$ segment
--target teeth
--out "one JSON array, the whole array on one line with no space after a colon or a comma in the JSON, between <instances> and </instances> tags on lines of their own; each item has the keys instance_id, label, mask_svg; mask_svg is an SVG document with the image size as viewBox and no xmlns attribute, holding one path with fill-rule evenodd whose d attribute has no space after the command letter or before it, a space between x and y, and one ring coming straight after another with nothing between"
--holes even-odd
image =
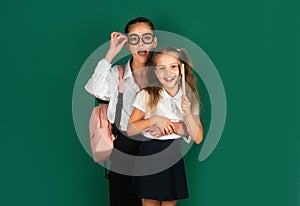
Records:
<instances>
[{"instance_id":1,"label":"teeth","mask_svg":"<svg viewBox=\"0 0 300 206\"><path fill-rule=\"evenodd\" d=\"M174 79L173 77L168 77L170 78L164 78L168 81L170 81Z\"/></svg>"}]
</instances>

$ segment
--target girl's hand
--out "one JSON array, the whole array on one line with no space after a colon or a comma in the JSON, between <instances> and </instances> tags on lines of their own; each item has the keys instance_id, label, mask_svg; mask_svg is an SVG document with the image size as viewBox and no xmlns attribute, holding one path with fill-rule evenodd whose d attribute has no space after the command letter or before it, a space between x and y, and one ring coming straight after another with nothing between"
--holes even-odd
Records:
<instances>
[{"instance_id":1,"label":"girl's hand","mask_svg":"<svg viewBox=\"0 0 300 206\"><path fill-rule=\"evenodd\" d=\"M182 96L182 102L181 106L184 116L185 117L189 116L191 113L191 103L187 97L186 96Z\"/></svg>"},{"instance_id":2,"label":"girl's hand","mask_svg":"<svg viewBox=\"0 0 300 206\"><path fill-rule=\"evenodd\" d=\"M105 59L110 63L114 57L118 54L124 45L127 41L128 40L127 36L126 36L119 32L112 32L111 35L110 43L110 47L107 53Z\"/></svg>"},{"instance_id":3,"label":"girl's hand","mask_svg":"<svg viewBox=\"0 0 300 206\"><path fill-rule=\"evenodd\" d=\"M158 116L154 115L156 116L151 117L150 120L152 126L156 126L161 134L162 135L172 134L175 130L175 127L173 123L169 119L164 117Z\"/></svg>"},{"instance_id":4,"label":"girl's hand","mask_svg":"<svg viewBox=\"0 0 300 206\"><path fill-rule=\"evenodd\" d=\"M152 126L147 130L150 134L151 135L156 138L161 137L159 136L163 136L160 130L157 126Z\"/></svg>"},{"instance_id":5,"label":"girl's hand","mask_svg":"<svg viewBox=\"0 0 300 206\"><path fill-rule=\"evenodd\" d=\"M127 41L128 40L127 36L126 36L119 32L112 32L111 35L110 46L110 50L112 50L116 53L119 53L123 46Z\"/></svg>"}]
</instances>

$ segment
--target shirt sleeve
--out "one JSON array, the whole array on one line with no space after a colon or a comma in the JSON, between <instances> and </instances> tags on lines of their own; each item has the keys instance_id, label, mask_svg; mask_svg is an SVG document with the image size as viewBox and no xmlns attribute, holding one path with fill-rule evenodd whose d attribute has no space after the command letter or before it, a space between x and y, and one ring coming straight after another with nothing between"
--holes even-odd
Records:
<instances>
[{"instance_id":1,"label":"shirt sleeve","mask_svg":"<svg viewBox=\"0 0 300 206\"><path fill-rule=\"evenodd\" d=\"M117 66L112 67L112 65L105 59L103 59L98 62L93 74L85 86L86 91L88 92L99 99L109 101L112 95L113 88L112 88L115 83L113 82L118 80L118 71Z\"/></svg>"},{"instance_id":2,"label":"shirt sleeve","mask_svg":"<svg viewBox=\"0 0 300 206\"><path fill-rule=\"evenodd\" d=\"M148 93L144 90L140 90L142 91L139 91L136 95L135 99L133 103L133 107L134 107L140 110L145 113L147 113L147 109L148 97Z\"/></svg>"}]
</instances>

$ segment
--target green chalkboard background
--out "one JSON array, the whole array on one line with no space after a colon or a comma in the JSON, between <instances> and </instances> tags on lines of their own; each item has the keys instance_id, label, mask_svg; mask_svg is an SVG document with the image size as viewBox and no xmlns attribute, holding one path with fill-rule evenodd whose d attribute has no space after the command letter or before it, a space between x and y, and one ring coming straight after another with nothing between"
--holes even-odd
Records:
<instances>
[{"instance_id":1,"label":"green chalkboard background","mask_svg":"<svg viewBox=\"0 0 300 206\"><path fill-rule=\"evenodd\" d=\"M142 1L59 0L31 0L25 1L15 0L0 2L1 40L1 134L0 205L63 206L91 206L108 205L108 182L103 177L103 168L93 162L80 143L76 134L72 117L72 94L75 81L82 65L92 52L109 39L110 32L117 30L121 31L128 20L137 16L145 16L152 19L157 29L169 31L184 36L199 45L208 55L214 63L223 81L227 99L227 118L225 128L221 139L213 154L202 163L197 160L201 146L194 146L185 158L187 168L190 197L178 203L179 206L188 205L215 206L225 205L236 206L300 206L300 121L299 102L300 36L300 2L295 0L264 0L240 1L236 0L186 1L175 0L169 1Z\"/></svg>"}]
</instances>

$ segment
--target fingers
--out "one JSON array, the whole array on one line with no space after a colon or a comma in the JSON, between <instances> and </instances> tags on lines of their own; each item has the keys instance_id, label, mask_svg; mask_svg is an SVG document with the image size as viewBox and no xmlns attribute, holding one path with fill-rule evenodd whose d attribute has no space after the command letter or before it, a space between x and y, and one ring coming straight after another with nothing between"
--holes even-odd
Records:
<instances>
[{"instance_id":1,"label":"fingers","mask_svg":"<svg viewBox=\"0 0 300 206\"><path fill-rule=\"evenodd\" d=\"M174 133L175 131L175 127L172 122L171 122L167 123L167 125L163 128L162 132L164 135L168 135Z\"/></svg>"},{"instance_id":2,"label":"fingers","mask_svg":"<svg viewBox=\"0 0 300 206\"><path fill-rule=\"evenodd\" d=\"M154 129L156 130L150 131L150 133L151 135L156 138L161 136L161 131L158 129Z\"/></svg>"},{"instance_id":3,"label":"fingers","mask_svg":"<svg viewBox=\"0 0 300 206\"><path fill-rule=\"evenodd\" d=\"M185 102L190 103L189 98L188 100L187 96L184 95L180 98L182 98L182 102Z\"/></svg>"},{"instance_id":4,"label":"fingers","mask_svg":"<svg viewBox=\"0 0 300 206\"><path fill-rule=\"evenodd\" d=\"M126 38L128 37L119 32L112 32L111 35L111 40L115 40L117 43L118 44L122 44L124 45L128 38Z\"/></svg>"},{"instance_id":5,"label":"fingers","mask_svg":"<svg viewBox=\"0 0 300 206\"><path fill-rule=\"evenodd\" d=\"M175 132L175 127L174 123L167 118L159 116L153 116L150 121L152 121L153 126L152 126L148 129L151 135L156 137L155 135L161 136L166 135L167 135L171 134Z\"/></svg>"},{"instance_id":6,"label":"fingers","mask_svg":"<svg viewBox=\"0 0 300 206\"><path fill-rule=\"evenodd\" d=\"M123 34L119 32L112 32L111 35L111 40L113 38L117 38L119 36Z\"/></svg>"},{"instance_id":7,"label":"fingers","mask_svg":"<svg viewBox=\"0 0 300 206\"><path fill-rule=\"evenodd\" d=\"M161 136L168 135L169 135L175 132L175 127L172 122L169 122L169 123L165 125L165 126L161 131L160 129L156 127L157 128L151 128L149 131L152 136L156 138Z\"/></svg>"}]
</instances>

